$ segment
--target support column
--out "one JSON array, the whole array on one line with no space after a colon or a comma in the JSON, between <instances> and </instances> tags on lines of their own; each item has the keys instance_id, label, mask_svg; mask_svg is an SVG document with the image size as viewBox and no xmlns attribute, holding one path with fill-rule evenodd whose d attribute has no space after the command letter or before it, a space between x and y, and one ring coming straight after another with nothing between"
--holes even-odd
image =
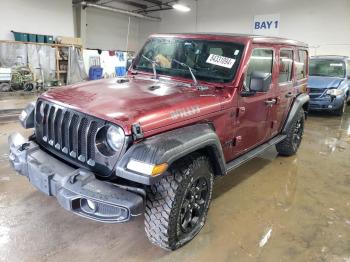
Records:
<instances>
[{"instance_id":1,"label":"support column","mask_svg":"<svg viewBox=\"0 0 350 262\"><path fill-rule=\"evenodd\" d=\"M87 27L87 12L86 8L79 4L78 4L74 6L74 15L75 29L74 27L75 32L75 36L81 38L84 47L86 45Z\"/></svg>"}]
</instances>

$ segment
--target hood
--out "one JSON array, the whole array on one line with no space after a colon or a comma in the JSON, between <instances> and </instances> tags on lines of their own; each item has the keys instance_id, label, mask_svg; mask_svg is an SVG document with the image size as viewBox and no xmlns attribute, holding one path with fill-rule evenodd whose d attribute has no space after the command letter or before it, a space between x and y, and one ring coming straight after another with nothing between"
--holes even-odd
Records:
<instances>
[{"instance_id":1,"label":"hood","mask_svg":"<svg viewBox=\"0 0 350 262\"><path fill-rule=\"evenodd\" d=\"M158 128L187 120L200 115L207 114L221 109L220 105L219 96L215 95L215 89L208 88L206 91L200 91L188 85L177 82L159 82L146 78L130 78L128 82L119 83L116 79L101 80L81 83L56 89L46 93L41 96L42 98L61 105L114 123L122 127L126 134L131 134L131 125L138 123L145 133Z\"/></svg>"},{"instance_id":2,"label":"hood","mask_svg":"<svg viewBox=\"0 0 350 262\"><path fill-rule=\"evenodd\" d=\"M309 76L308 85L308 87L313 88L323 88L321 89L328 88L335 88L339 87L339 86L344 79L342 78L333 77L315 76Z\"/></svg>"}]
</instances>

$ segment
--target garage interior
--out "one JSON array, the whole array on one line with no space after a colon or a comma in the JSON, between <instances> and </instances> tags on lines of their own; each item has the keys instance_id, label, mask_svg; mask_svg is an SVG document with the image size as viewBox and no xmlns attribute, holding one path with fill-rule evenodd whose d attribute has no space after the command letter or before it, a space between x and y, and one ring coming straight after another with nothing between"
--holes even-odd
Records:
<instances>
[{"instance_id":1,"label":"garage interior","mask_svg":"<svg viewBox=\"0 0 350 262\"><path fill-rule=\"evenodd\" d=\"M114 224L102 223L80 217L63 209L54 197L47 197L30 184L26 178L17 174L10 166L8 140L9 134L19 132L27 137L31 135L33 130L23 128L17 119L24 108L44 92L87 81L91 84L102 78L113 79L126 77L130 59L136 56L150 35L157 33L196 33L205 32L235 34L259 34L301 41L309 45L309 56L330 56L350 57L350 1L303 0L287 1L265 0L261 1L197 0L176 1L166 0L52 0L48 1L30 0L13 0L1 2L3 23L0 27L0 246L0 261L190 261L319 261L350 262L350 106L345 107L340 117L328 112L310 112L305 123L303 140L297 153L290 157L280 156L274 147L239 167L226 176L215 179L212 199L205 226L191 242L172 252L165 251L151 244L144 233L144 217L140 216L127 223ZM276 19L276 31L257 27L257 20L262 17ZM349 61L346 74L350 75Z\"/></svg>"}]
</instances>

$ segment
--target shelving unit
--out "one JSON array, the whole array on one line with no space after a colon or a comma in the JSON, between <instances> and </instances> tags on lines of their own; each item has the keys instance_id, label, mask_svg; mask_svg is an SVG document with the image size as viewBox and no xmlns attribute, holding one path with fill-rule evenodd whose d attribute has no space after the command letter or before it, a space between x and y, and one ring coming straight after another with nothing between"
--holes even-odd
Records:
<instances>
[{"instance_id":1,"label":"shelving unit","mask_svg":"<svg viewBox=\"0 0 350 262\"><path fill-rule=\"evenodd\" d=\"M55 72L57 81L58 80L60 80L63 85L67 84L67 73L69 69L68 66L68 57L66 58L62 58L61 54L65 52L67 54L70 47L74 47L80 49L81 53L83 48L81 45L67 44L57 44L41 43L29 42L25 42L6 40L0 40L0 43L20 44L41 45L50 46L56 49L56 72Z\"/></svg>"}]
</instances>

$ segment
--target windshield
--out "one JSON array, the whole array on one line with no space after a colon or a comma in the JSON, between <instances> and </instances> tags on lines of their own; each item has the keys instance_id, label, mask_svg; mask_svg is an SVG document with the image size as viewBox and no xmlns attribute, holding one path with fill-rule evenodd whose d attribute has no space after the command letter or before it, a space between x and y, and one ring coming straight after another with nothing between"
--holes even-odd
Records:
<instances>
[{"instance_id":1,"label":"windshield","mask_svg":"<svg viewBox=\"0 0 350 262\"><path fill-rule=\"evenodd\" d=\"M309 75L312 76L320 76L335 77L344 78L346 69L345 68L345 64L343 61L339 60L335 60L327 59L323 60L319 59L315 59L310 61L310 70Z\"/></svg>"},{"instance_id":2,"label":"windshield","mask_svg":"<svg viewBox=\"0 0 350 262\"><path fill-rule=\"evenodd\" d=\"M232 81L236 73L242 54L244 46L240 44L220 41L212 41L188 39L166 38L152 38L145 45L135 62L133 69L142 71L153 72L152 63L149 62L150 60L155 61L157 73L170 76L176 76L180 77L191 78L191 73L188 67L190 67L195 77L199 80L211 82L220 82L224 83ZM184 63L186 66L179 64Z\"/></svg>"}]
</instances>

